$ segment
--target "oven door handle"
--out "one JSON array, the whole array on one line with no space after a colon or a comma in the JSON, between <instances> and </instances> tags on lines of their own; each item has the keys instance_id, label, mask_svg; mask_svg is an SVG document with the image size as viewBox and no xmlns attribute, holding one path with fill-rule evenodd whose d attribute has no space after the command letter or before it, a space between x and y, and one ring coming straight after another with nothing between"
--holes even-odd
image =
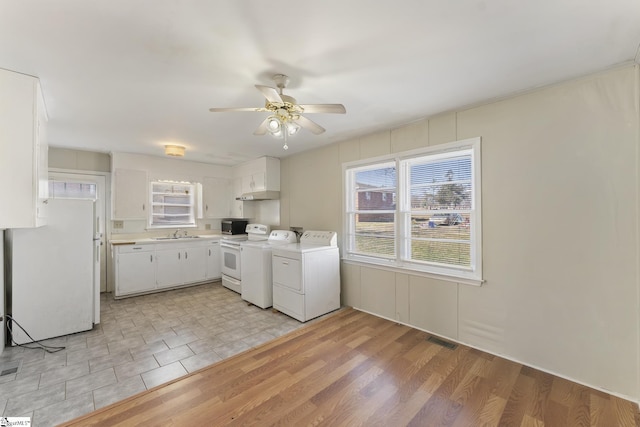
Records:
<instances>
[{"instance_id":1,"label":"oven door handle","mask_svg":"<svg viewBox=\"0 0 640 427\"><path fill-rule=\"evenodd\" d=\"M240 249L240 245L228 244L221 242L220 245L221 248L226 248L239 251Z\"/></svg>"}]
</instances>

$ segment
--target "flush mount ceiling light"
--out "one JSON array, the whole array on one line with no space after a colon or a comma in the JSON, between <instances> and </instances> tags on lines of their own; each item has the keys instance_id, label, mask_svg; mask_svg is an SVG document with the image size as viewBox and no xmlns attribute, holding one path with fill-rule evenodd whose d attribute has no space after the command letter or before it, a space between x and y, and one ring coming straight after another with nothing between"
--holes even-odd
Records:
<instances>
[{"instance_id":1,"label":"flush mount ceiling light","mask_svg":"<svg viewBox=\"0 0 640 427\"><path fill-rule=\"evenodd\" d=\"M165 145L165 155L169 156L178 157L183 157L185 153L185 147L176 145Z\"/></svg>"}]
</instances>

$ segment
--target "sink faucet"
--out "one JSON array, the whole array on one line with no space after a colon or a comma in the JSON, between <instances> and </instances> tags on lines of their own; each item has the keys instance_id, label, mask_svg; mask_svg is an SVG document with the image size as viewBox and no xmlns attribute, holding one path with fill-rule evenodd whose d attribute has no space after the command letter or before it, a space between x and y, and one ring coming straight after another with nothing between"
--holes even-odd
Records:
<instances>
[{"instance_id":1,"label":"sink faucet","mask_svg":"<svg viewBox=\"0 0 640 427\"><path fill-rule=\"evenodd\" d=\"M177 229L173 234L174 239L175 238L179 238L181 233L183 233L183 237L186 237L187 233L186 230Z\"/></svg>"}]
</instances>

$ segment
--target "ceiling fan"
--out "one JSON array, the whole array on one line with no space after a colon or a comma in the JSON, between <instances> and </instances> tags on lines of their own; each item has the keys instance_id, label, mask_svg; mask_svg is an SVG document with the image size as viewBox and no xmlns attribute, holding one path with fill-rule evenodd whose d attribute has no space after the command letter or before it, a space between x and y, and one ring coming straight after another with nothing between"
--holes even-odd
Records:
<instances>
[{"instance_id":1,"label":"ceiling fan","mask_svg":"<svg viewBox=\"0 0 640 427\"><path fill-rule=\"evenodd\" d=\"M254 132L255 135L263 135L269 133L276 138L285 138L285 149L287 149L286 138L298 132L301 127L306 129L315 134L320 134L326 131L323 127L302 115L304 113L332 113L345 114L347 109L341 104L298 104L295 98L283 94L283 90L289 82L289 77L282 74L276 74L272 78L278 89L262 85L254 85L266 98L265 107L250 108L210 108L210 112L272 112L258 127Z\"/></svg>"}]
</instances>

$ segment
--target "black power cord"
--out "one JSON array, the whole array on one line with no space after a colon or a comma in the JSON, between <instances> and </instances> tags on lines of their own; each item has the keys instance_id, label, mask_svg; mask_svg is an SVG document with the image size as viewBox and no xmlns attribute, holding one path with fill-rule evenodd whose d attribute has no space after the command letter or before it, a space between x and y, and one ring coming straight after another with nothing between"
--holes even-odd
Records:
<instances>
[{"instance_id":1,"label":"black power cord","mask_svg":"<svg viewBox=\"0 0 640 427\"><path fill-rule=\"evenodd\" d=\"M43 340L36 340L14 319L9 315L7 315L7 329L11 338L11 342L17 346L29 349L37 349L41 348L45 351L49 353L55 353L63 350L67 347L61 346L49 346L39 343ZM17 343L13 338L13 333L12 326L11 326L14 322L32 341L27 343L21 344ZM36 346L30 346L30 344L36 344Z\"/></svg>"}]
</instances>

